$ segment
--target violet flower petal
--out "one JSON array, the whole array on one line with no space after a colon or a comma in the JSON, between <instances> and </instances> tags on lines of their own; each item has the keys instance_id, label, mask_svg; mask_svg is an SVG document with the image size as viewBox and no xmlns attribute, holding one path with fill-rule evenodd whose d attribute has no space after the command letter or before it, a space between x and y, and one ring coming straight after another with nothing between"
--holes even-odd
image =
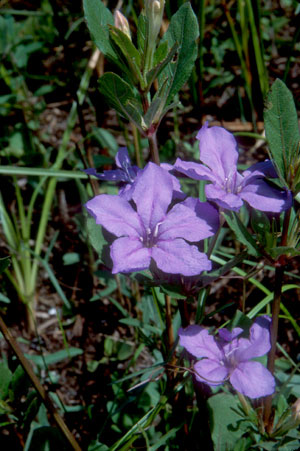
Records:
<instances>
[{"instance_id":1,"label":"violet flower petal","mask_svg":"<svg viewBox=\"0 0 300 451\"><path fill-rule=\"evenodd\" d=\"M204 359L197 362L194 366L196 378L197 380L205 383L211 386L215 386L223 384L227 378L229 374L227 368L220 363L220 361L209 359Z\"/></svg>"},{"instance_id":2,"label":"violet flower petal","mask_svg":"<svg viewBox=\"0 0 300 451\"><path fill-rule=\"evenodd\" d=\"M207 215L204 209L198 213L202 213L202 217L197 216L197 204L200 203L196 198L194 203L185 204L185 201L174 206L167 215L166 218L159 227L158 231L159 239L165 240L165 239L169 240L173 238L183 238L192 242L196 242L213 235L216 231L215 226L218 220L218 215L215 209L210 206L207 209ZM206 215L210 221L211 219L212 225L206 219ZM194 208L190 208L186 205L194 206ZM207 207L210 204L206 203Z\"/></svg>"},{"instance_id":3,"label":"violet flower petal","mask_svg":"<svg viewBox=\"0 0 300 451\"><path fill-rule=\"evenodd\" d=\"M106 181L112 181L116 182L119 181L123 182L127 182L127 178L123 170L119 169L113 170L104 170L103 173L98 173L95 168L89 168L82 171L86 173L86 174L96 176L98 179Z\"/></svg>"},{"instance_id":4,"label":"violet flower petal","mask_svg":"<svg viewBox=\"0 0 300 451\"><path fill-rule=\"evenodd\" d=\"M226 342L230 342L238 336L243 332L243 329L239 327L237 327L230 331L225 328L219 329L218 333L221 339L225 341Z\"/></svg>"},{"instance_id":5,"label":"violet flower petal","mask_svg":"<svg viewBox=\"0 0 300 451\"><path fill-rule=\"evenodd\" d=\"M130 183L132 183L134 180L136 176L136 172L135 167L131 165L131 162L129 156L128 151L126 147L121 147L117 153L115 159L116 163L119 168L123 170L126 175L126 181Z\"/></svg>"},{"instance_id":6,"label":"violet flower petal","mask_svg":"<svg viewBox=\"0 0 300 451\"><path fill-rule=\"evenodd\" d=\"M266 161L260 162L254 164L242 173L243 177L245 177L250 180L253 177L257 178L258 177L265 178L263 177L272 178L278 178L278 176L272 161L267 159Z\"/></svg>"},{"instance_id":7,"label":"violet flower petal","mask_svg":"<svg viewBox=\"0 0 300 451\"><path fill-rule=\"evenodd\" d=\"M208 123L207 121L199 131L196 137L200 142L199 144L200 154L200 160L214 172L218 177L222 181L232 176L233 171L236 172L238 156L237 145L236 141L233 135L222 127L208 127Z\"/></svg>"},{"instance_id":8,"label":"violet flower petal","mask_svg":"<svg viewBox=\"0 0 300 451\"><path fill-rule=\"evenodd\" d=\"M179 329L178 334L180 338L179 344L184 347L189 353L198 358L206 357L206 358L214 360L221 360L225 357L223 353L218 346L213 336L209 334L209 331L198 325L190 325L184 329L182 328Z\"/></svg>"},{"instance_id":9,"label":"violet flower petal","mask_svg":"<svg viewBox=\"0 0 300 451\"><path fill-rule=\"evenodd\" d=\"M146 228L153 229L159 222L163 220L165 216L172 199L173 191L173 186L171 177L168 172L153 163L148 163L140 176L136 179L134 191L132 197L137 207L137 211L143 222Z\"/></svg>"},{"instance_id":10,"label":"violet flower petal","mask_svg":"<svg viewBox=\"0 0 300 451\"><path fill-rule=\"evenodd\" d=\"M251 398L257 398L265 396L270 395L275 392L275 380L271 373L264 367L261 363L253 361L246 362L241 362L237 367L232 373L230 377L230 381L234 388L241 393Z\"/></svg>"},{"instance_id":11,"label":"violet flower petal","mask_svg":"<svg viewBox=\"0 0 300 451\"><path fill-rule=\"evenodd\" d=\"M88 211L96 220L96 224L100 224L110 232L119 237L127 235L139 238L144 233L138 216L129 203L124 199L118 196L112 195L107 195L103 194L95 197L88 201L85 206Z\"/></svg>"},{"instance_id":12,"label":"violet flower petal","mask_svg":"<svg viewBox=\"0 0 300 451\"><path fill-rule=\"evenodd\" d=\"M214 202L219 206L223 208L235 211L239 210L243 204L243 202L240 197L240 196L232 193L228 193L222 188L217 185L213 184L205 185L205 192L207 199Z\"/></svg>"},{"instance_id":13,"label":"violet flower petal","mask_svg":"<svg viewBox=\"0 0 300 451\"><path fill-rule=\"evenodd\" d=\"M210 169L201 164L193 162L188 162L184 161L179 158L178 157L174 165L174 169L190 178L197 180L205 180L210 181L214 183L218 182L220 183L221 181Z\"/></svg>"},{"instance_id":14,"label":"violet flower petal","mask_svg":"<svg viewBox=\"0 0 300 451\"><path fill-rule=\"evenodd\" d=\"M150 249L143 246L143 244L138 239L134 239L126 237L122 237L114 241L111 246L111 257L113 262L113 266L112 273L114 274L123 272L125 273L139 271L149 268L151 257Z\"/></svg>"},{"instance_id":15,"label":"violet flower petal","mask_svg":"<svg viewBox=\"0 0 300 451\"><path fill-rule=\"evenodd\" d=\"M257 179L249 184L244 185L240 193L240 197L244 200L248 202L250 206L259 210L273 212L280 212L286 210L292 206L292 197L289 192L285 191L281 191L268 185L263 179ZM248 183L246 179L244 183Z\"/></svg>"},{"instance_id":16,"label":"violet flower petal","mask_svg":"<svg viewBox=\"0 0 300 451\"><path fill-rule=\"evenodd\" d=\"M270 326L271 322L270 318L266 316L262 316L257 318L250 328L250 335L248 340L243 338L239 339L239 347L235 354L236 359L239 361L245 361L253 358L258 357L265 355L269 351L271 347L270 336Z\"/></svg>"},{"instance_id":17,"label":"violet flower petal","mask_svg":"<svg viewBox=\"0 0 300 451\"><path fill-rule=\"evenodd\" d=\"M152 257L155 261L158 268L166 273L175 274L181 274L185 276L190 276L197 275L206 270L211 270L211 262L204 253L199 252L197 247L189 244L181 238L161 241L159 240L155 246L151 248Z\"/></svg>"}]
</instances>

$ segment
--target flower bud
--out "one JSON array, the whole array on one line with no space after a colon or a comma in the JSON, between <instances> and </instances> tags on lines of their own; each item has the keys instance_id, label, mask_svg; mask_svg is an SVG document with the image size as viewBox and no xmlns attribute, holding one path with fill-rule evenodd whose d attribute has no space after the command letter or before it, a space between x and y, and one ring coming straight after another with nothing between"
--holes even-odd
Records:
<instances>
[{"instance_id":1,"label":"flower bud","mask_svg":"<svg viewBox=\"0 0 300 451\"><path fill-rule=\"evenodd\" d=\"M300 398L298 398L292 406L292 414L293 418L297 424L300 424Z\"/></svg>"},{"instance_id":2,"label":"flower bud","mask_svg":"<svg viewBox=\"0 0 300 451\"><path fill-rule=\"evenodd\" d=\"M131 41L131 35L128 21L126 17L118 10L116 10L114 14L114 23L116 28L120 29L123 33L127 35L127 36Z\"/></svg>"},{"instance_id":3,"label":"flower bud","mask_svg":"<svg viewBox=\"0 0 300 451\"><path fill-rule=\"evenodd\" d=\"M162 20L164 8L165 0L146 0L145 3L145 7L146 17L148 18L149 22L149 35L150 33L149 39L154 41L157 37L161 27Z\"/></svg>"}]
</instances>

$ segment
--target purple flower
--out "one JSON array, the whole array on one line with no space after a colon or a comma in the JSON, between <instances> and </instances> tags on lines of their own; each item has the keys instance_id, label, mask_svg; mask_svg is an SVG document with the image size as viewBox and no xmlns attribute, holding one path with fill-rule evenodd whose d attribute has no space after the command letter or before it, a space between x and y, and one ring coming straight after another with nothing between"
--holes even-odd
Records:
<instances>
[{"instance_id":1,"label":"purple flower","mask_svg":"<svg viewBox=\"0 0 300 451\"><path fill-rule=\"evenodd\" d=\"M238 211L245 201L258 210L274 212L280 212L291 207L292 201L291 194L286 191L271 187L264 179L266 177L278 177L271 162L267 161L256 164L241 174L237 171L238 150L236 141L233 135L223 128L216 126L209 128L207 121L197 134L197 138L200 142L199 146L200 152L200 159L205 165L192 162L185 162L179 159L175 162L174 169L196 180L206 180L212 183L205 186L205 191L207 199L214 202L221 208Z\"/></svg>"},{"instance_id":2,"label":"purple flower","mask_svg":"<svg viewBox=\"0 0 300 451\"><path fill-rule=\"evenodd\" d=\"M115 158L117 169L113 170L106 170L102 173L97 173L96 169L90 168L84 170L85 173L96 176L98 179L106 181L120 182L121 186L119 191L119 195L129 200L131 199L133 184L139 171L142 171L136 166L132 166L126 147L121 147L117 153Z\"/></svg>"},{"instance_id":3,"label":"purple flower","mask_svg":"<svg viewBox=\"0 0 300 451\"><path fill-rule=\"evenodd\" d=\"M218 227L218 212L210 205L191 198L168 209L172 201L173 191L172 176L164 169L152 163L148 163L144 170L137 177L132 195L131 203L119 196L107 195L99 195L87 202L86 207L88 211L95 219L97 224L101 224L106 229L118 238L111 244L111 256L113 263L112 273L141 271L149 268L152 258L160 270L172 274L195 275L205 270L211 269L211 264L206 255L200 252L197 247L186 242L197 242L214 234Z\"/></svg>"},{"instance_id":4,"label":"purple flower","mask_svg":"<svg viewBox=\"0 0 300 451\"><path fill-rule=\"evenodd\" d=\"M244 331L240 328L235 328L231 331L222 328L219 332L219 339L209 334L207 330L197 325L191 325L184 329L179 329L180 343L187 351L195 357L202 359L194 365L197 380L212 386L220 385L229 379L234 388L241 393L251 398L256 398L272 394L275 390L275 380L271 373L260 363L251 359L265 355L270 349L270 317L264 316L256 319L250 329L250 334L248 339L244 338L236 338Z\"/></svg>"},{"instance_id":5,"label":"purple flower","mask_svg":"<svg viewBox=\"0 0 300 451\"><path fill-rule=\"evenodd\" d=\"M120 186L119 195L129 201L132 197L135 181L138 174L143 170L136 166L132 166L127 149L126 147L121 147L117 153L115 158L117 169L113 170L106 170L98 174L95 168L89 168L83 171L87 174L96 176L98 179L106 181L119 182ZM180 183L176 177L171 174L174 192L173 193L173 198L182 200L187 196L181 191ZM172 170L173 166L166 163L162 163L161 166L168 172Z\"/></svg>"}]
</instances>

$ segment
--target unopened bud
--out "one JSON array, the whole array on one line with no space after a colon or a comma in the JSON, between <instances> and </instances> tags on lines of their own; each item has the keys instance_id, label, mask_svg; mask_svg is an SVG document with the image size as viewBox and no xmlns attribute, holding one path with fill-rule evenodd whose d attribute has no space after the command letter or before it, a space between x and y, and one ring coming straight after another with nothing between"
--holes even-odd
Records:
<instances>
[{"instance_id":1,"label":"unopened bud","mask_svg":"<svg viewBox=\"0 0 300 451\"><path fill-rule=\"evenodd\" d=\"M295 421L299 424L300 422L300 398L298 398L292 406L292 414Z\"/></svg>"},{"instance_id":2,"label":"unopened bud","mask_svg":"<svg viewBox=\"0 0 300 451\"><path fill-rule=\"evenodd\" d=\"M127 36L131 41L131 35L128 21L126 17L118 10L116 10L114 14L114 23L116 28L120 29L123 33L127 35Z\"/></svg>"},{"instance_id":3,"label":"unopened bud","mask_svg":"<svg viewBox=\"0 0 300 451\"><path fill-rule=\"evenodd\" d=\"M154 40L156 39L159 32L161 26L164 8L165 0L145 0L145 9L146 15L149 21L150 29L150 39Z\"/></svg>"}]
</instances>

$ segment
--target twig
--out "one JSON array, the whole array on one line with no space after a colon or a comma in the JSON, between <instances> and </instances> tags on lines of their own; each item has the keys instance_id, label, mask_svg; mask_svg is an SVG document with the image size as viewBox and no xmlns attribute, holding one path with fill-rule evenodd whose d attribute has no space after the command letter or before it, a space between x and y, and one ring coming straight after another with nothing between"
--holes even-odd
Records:
<instances>
[{"instance_id":1,"label":"twig","mask_svg":"<svg viewBox=\"0 0 300 451\"><path fill-rule=\"evenodd\" d=\"M9 330L1 316L0 317L0 328L3 335L5 339L14 352L24 370L27 374L41 399L45 406L51 414L58 427L61 431L68 442L71 446L73 450L81 451L81 448L62 418L56 409L47 393L35 374L30 364L24 355L21 349Z\"/></svg>"}]
</instances>

